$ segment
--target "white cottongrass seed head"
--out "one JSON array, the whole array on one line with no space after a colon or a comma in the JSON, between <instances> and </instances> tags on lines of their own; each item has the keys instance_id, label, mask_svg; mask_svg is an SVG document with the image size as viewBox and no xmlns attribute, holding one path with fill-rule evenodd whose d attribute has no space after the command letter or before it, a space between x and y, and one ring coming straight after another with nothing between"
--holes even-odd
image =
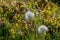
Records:
<instances>
[{"instance_id":1,"label":"white cottongrass seed head","mask_svg":"<svg viewBox=\"0 0 60 40\"><path fill-rule=\"evenodd\" d=\"M30 12L32 11L27 11L25 14L25 18L28 20L32 20L34 17L34 13Z\"/></svg>"},{"instance_id":2,"label":"white cottongrass seed head","mask_svg":"<svg viewBox=\"0 0 60 40\"><path fill-rule=\"evenodd\" d=\"M48 27L44 25L41 25L38 29L38 33L41 34L48 31Z\"/></svg>"}]
</instances>

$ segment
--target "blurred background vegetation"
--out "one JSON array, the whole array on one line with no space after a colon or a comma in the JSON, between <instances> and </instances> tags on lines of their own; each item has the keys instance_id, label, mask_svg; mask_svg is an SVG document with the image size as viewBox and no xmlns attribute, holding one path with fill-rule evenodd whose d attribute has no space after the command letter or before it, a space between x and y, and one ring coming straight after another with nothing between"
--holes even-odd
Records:
<instances>
[{"instance_id":1,"label":"blurred background vegetation","mask_svg":"<svg viewBox=\"0 0 60 40\"><path fill-rule=\"evenodd\" d=\"M0 40L60 40L60 0L0 0ZM49 29L49 31L43 35L39 35L37 32L37 28L41 25L46 25ZM34 20L28 22L27 20L26 22L25 15L25 14L28 10L29 12L29 10L35 14Z\"/></svg>"}]
</instances>

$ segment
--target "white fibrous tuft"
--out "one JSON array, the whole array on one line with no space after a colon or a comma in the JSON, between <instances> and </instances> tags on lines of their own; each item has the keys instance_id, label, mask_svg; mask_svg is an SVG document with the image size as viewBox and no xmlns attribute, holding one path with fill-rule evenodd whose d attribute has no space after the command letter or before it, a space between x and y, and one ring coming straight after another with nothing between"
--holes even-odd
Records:
<instances>
[{"instance_id":1,"label":"white fibrous tuft","mask_svg":"<svg viewBox=\"0 0 60 40\"><path fill-rule=\"evenodd\" d=\"M25 14L25 18L28 20L32 20L34 17L34 13L33 13L29 11L28 10Z\"/></svg>"},{"instance_id":2,"label":"white fibrous tuft","mask_svg":"<svg viewBox=\"0 0 60 40\"><path fill-rule=\"evenodd\" d=\"M38 33L41 34L47 31L48 31L48 27L44 25L41 25L38 29Z\"/></svg>"}]
</instances>

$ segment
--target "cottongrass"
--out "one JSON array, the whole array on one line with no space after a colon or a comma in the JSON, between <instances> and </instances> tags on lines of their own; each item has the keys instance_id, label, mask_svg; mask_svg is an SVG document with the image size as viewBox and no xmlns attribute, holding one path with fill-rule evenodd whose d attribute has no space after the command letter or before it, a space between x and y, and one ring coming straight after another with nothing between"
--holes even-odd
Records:
<instances>
[{"instance_id":1,"label":"cottongrass","mask_svg":"<svg viewBox=\"0 0 60 40\"><path fill-rule=\"evenodd\" d=\"M38 33L40 34L44 34L43 33L48 31L48 27L44 25L41 25L38 29Z\"/></svg>"},{"instance_id":2,"label":"cottongrass","mask_svg":"<svg viewBox=\"0 0 60 40\"><path fill-rule=\"evenodd\" d=\"M32 11L27 11L25 14L26 21L27 20L32 20L34 17L34 13L30 12Z\"/></svg>"}]
</instances>

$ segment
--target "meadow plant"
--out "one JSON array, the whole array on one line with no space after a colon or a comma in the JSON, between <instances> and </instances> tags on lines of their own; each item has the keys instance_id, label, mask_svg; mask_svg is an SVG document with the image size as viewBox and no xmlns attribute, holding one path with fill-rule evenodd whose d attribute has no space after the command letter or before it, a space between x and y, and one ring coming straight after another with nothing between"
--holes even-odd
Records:
<instances>
[{"instance_id":1,"label":"meadow plant","mask_svg":"<svg viewBox=\"0 0 60 40\"><path fill-rule=\"evenodd\" d=\"M28 20L32 20L34 17L34 13L33 13L29 11L28 10L25 14L25 18Z\"/></svg>"},{"instance_id":2,"label":"meadow plant","mask_svg":"<svg viewBox=\"0 0 60 40\"><path fill-rule=\"evenodd\" d=\"M41 25L38 29L38 33L41 34L47 31L48 31L48 27L44 25Z\"/></svg>"}]
</instances>

